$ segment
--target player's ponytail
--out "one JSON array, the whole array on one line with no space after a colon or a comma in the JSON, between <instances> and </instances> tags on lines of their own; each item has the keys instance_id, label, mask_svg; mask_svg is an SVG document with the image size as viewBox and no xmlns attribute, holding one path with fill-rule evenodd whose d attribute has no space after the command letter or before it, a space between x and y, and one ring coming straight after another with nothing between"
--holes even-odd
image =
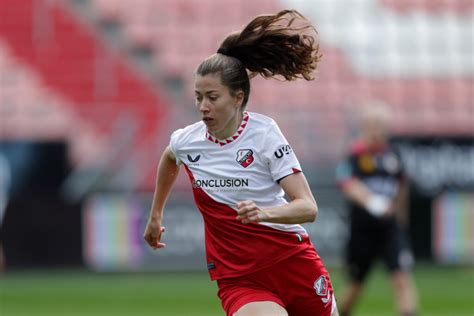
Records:
<instances>
[{"instance_id":1,"label":"player's ponytail","mask_svg":"<svg viewBox=\"0 0 474 316\"><path fill-rule=\"evenodd\" d=\"M255 18L240 32L230 34L222 43L219 50L226 55L239 59L250 72L259 74L267 78L280 75L287 80L302 78L309 80L313 79L312 72L317 69L317 64L321 57L318 46L315 42L316 31L312 25L298 12L294 10L284 10L274 15L262 15Z\"/></svg>"},{"instance_id":2,"label":"player's ponytail","mask_svg":"<svg viewBox=\"0 0 474 316\"><path fill-rule=\"evenodd\" d=\"M313 80L312 72L316 70L321 57L318 46L315 40L316 31L306 18L294 10L284 10L272 15L262 15L255 18L240 32L235 32L227 36L221 44L216 54L210 56L198 66L196 73L201 76L212 73L220 73L223 84L229 87L231 91L243 90L245 95L243 106L247 102L250 89L248 71L251 77L258 74L266 78L279 76L289 81L301 78L308 80Z\"/></svg>"}]
</instances>

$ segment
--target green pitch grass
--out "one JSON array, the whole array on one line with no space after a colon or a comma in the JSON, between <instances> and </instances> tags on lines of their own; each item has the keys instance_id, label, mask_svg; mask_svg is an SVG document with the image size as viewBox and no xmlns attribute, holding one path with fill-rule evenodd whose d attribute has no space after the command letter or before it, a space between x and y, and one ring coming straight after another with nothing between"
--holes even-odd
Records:
<instances>
[{"instance_id":1,"label":"green pitch grass","mask_svg":"<svg viewBox=\"0 0 474 316\"><path fill-rule=\"evenodd\" d=\"M217 297L215 283L210 281L206 272L114 274L100 274L83 271L56 271L52 270L47 272L15 271L0 276L0 316L7 316L136 316L211 316L224 315ZM419 264L413 273L420 292L421 316L474 316L474 268L446 268ZM397 315L394 311L390 287L382 269L377 269L371 276L366 290L355 312L354 316L382 316ZM330 271L337 295L343 285L344 280L340 271L335 268Z\"/></svg>"}]
</instances>

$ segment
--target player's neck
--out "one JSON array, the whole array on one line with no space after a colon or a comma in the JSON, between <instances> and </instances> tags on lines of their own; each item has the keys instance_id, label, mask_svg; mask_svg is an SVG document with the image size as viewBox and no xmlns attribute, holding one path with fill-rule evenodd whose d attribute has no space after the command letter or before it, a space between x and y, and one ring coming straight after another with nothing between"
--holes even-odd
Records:
<instances>
[{"instance_id":1,"label":"player's neck","mask_svg":"<svg viewBox=\"0 0 474 316\"><path fill-rule=\"evenodd\" d=\"M366 143L368 148L373 151L377 151L384 150L387 146L387 142L385 141L369 139L365 141L367 142Z\"/></svg>"},{"instance_id":2,"label":"player's neck","mask_svg":"<svg viewBox=\"0 0 474 316\"><path fill-rule=\"evenodd\" d=\"M230 119L228 123L222 130L215 133L209 133L212 135L216 138L222 140L226 139L234 135L240 127L242 123L243 118L243 114L242 112L238 112L235 116Z\"/></svg>"}]
</instances>

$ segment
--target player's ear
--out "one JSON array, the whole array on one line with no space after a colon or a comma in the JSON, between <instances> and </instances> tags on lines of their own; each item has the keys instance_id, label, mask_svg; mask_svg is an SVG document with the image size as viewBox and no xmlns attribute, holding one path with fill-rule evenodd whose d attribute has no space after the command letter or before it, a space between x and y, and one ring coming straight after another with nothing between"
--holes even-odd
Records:
<instances>
[{"instance_id":1,"label":"player's ear","mask_svg":"<svg viewBox=\"0 0 474 316\"><path fill-rule=\"evenodd\" d=\"M244 92L241 90L239 90L235 92L235 96L234 97L236 101L236 107L240 108L242 106L244 98Z\"/></svg>"}]
</instances>

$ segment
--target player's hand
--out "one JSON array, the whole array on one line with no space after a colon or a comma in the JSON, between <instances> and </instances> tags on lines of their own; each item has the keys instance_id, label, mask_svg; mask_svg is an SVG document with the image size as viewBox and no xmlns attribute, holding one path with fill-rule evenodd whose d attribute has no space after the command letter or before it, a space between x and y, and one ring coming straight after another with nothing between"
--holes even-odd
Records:
<instances>
[{"instance_id":1,"label":"player's hand","mask_svg":"<svg viewBox=\"0 0 474 316\"><path fill-rule=\"evenodd\" d=\"M390 199L381 195L377 194L372 194L368 199L366 204L366 208L367 212L371 214L373 216L379 218L385 216L389 210L392 204Z\"/></svg>"},{"instance_id":2,"label":"player's hand","mask_svg":"<svg viewBox=\"0 0 474 316\"><path fill-rule=\"evenodd\" d=\"M396 204L392 201L390 204L389 208L387 210L382 216L382 218L390 218L394 216L395 216L396 210L397 212Z\"/></svg>"},{"instance_id":3,"label":"player's hand","mask_svg":"<svg viewBox=\"0 0 474 316\"><path fill-rule=\"evenodd\" d=\"M145 240L153 249L158 249L163 248L167 245L161 242L160 242L162 235L165 231L165 227L164 226L163 228L159 222L155 220L149 219L143 236Z\"/></svg>"},{"instance_id":4,"label":"player's hand","mask_svg":"<svg viewBox=\"0 0 474 316\"><path fill-rule=\"evenodd\" d=\"M237 214L238 212L237 220L240 220L243 224L247 224L253 222L258 222L265 221L268 217L264 210L257 206L254 201L250 200L245 200L247 201L242 201L237 203Z\"/></svg>"}]
</instances>

